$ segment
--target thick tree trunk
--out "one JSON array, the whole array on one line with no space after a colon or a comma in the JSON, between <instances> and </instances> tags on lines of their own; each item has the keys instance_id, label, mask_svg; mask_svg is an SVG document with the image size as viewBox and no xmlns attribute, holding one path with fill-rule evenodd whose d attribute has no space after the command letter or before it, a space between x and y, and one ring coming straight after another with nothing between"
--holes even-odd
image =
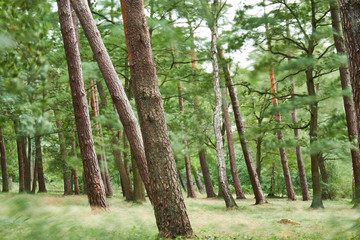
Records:
<instances>
[{"instance_id":1,"label":"thick tree trunk","mask_svg":"<svg viewBox=\"0 0 360 240\"><path fill-rule=\"evenodd\" d=\"M353 93L354 101L351 97L343 96L344 105L348 130L349 139L352 143L358 134L359 120L360 93L358 88L360 83L360 55L357 47L360 39L360 35L358 34L354 36L354 31L352 23L354 20L350 20L350 16L357 16L356 22L359 22L360 18L360 14L359 3L357 3L357 8L353 8L350 3L343 0L338 0L340 8L340 12L342 20L345 39L345 44L347 49L350 71L350 77L345 64L339 67L341 84L343 90L348 89L350 85L350 78L352 79ZM340 33L340 25L337 5L332 2L331 9L332 26L334 33L334 41L338 54L345 55L346 53L344 43ZM353 165L353 172L355 189L354 200L355 206L360 205L360 152L357 145L357 148L351 150L352 161ZM357 13L354 15L354 10Z\"/></svg>"},{"instance_id":2,"label":"thick tree trunk","mask_svg":"<svg viewBox=\"0 0 360 240\"><path fill-rule=\"evenodd\" d=\"M63 172L64 191L64 195L72 195L71 182L71 171L69 167L67 162L68 154L67 152L65 139L64 135L62 131L62 123L60 119L59 113L55 110L54 111L54 115L56 119L56 125L58 129L58 133L60 150L61 161Z\"/></svg>"},{"instance_id":3,"label":"thick tree trunk","mask_svg":"<svg viewBox=\"0 0 360 240\"><path fill-rule=\"evenodd\" d=\"M149 34L144 12L143 0L121 0L121 6L131 73L132 85L139 117L144 143L147 161L149 169L150 182L153 193L152 197L157 225L160 233L160 237L175 237L179 235L186 237L192 237L193 233L187 213L184 201L178 181L175 162L166 125L162 100L157 82L155 64L152 53Z\"/></svg>"},{"instance_id":4,"label":"thick tree trunk","mask_svg":"<svg viewBox=\"0 0 360 240\"><path fill-rule=\"evenodd\" d=\"M121 152L120 147L120 140L123 135L123 133L121 130L118 134L114 134L112 137L111 142L112 149L116 165L119 172L122 188L123 194L125 197L126 201L132 201L133 199L133 193L131 183L124 166Z\"/></svg>"},{"instance_id":5,"label":"thick tree trunk","mask_svg":"<svg viewBox=\"0 0 360 240\"><path fill-rule=\"evenodd\" d=\"M108 204L106 198L104 186L101 179L99 166L97 162L95 149L93 140L87 100L86 98L84 85L82 77L81 62L79 50L71 14L71 9L69 0L57 0L60 23L68 66L69 78L73 103L75 118L77 129L79 142L83 163L84 175L89 202L92 209L107 208Z\"/></svg>"},{"instance_id":6,"label":"thick tree trunk","mask_svg":"<svg viewBox=\"0 0 360 240\"><path fill-rule=\"evenodd\" d=\"M123 87L120 81L108 54L92 16L89 8L84 0L70 0L73 6L84 30L84 32L89 42L101 72L102 72L104 79L108 88L114 104L116 108L128 139L143 181L148 194L152 200L149 178L147 161L146 159L141 132L138 123L137 119L127 98Z\"/></svg>"},{"instance_id":7,"label":"thick tree trunk","mask_svg":"<svg viewBox=\"0 0 360 240\"><path fill-rule=\"evenodd\" d=\"M25 172L24 163L23 149L22 147L21 138L20 134L18 130L19 126L19 120L14 120L14 126L16 137L17 148L18 160L19 178L19 192L24 192L25 188L24 179Z\"/></svg>"},{"instance_id":8,"label":"thick tree trunk","mask_svg":"<svg viewBox=\"0 0 360 240\"><path fill-rule=\"evenodd\" d=\"M234 85L230 73L229 65L225 64L222 66L225 77L232 105L235 118L235 121L241 144L244 157L252 186L256 200L256 204L261 204L266 203L266 200L262 190L258 176L256 171L248 142L245 135L245 128L243 123L239 105ZM219 48L219 55L220 59L225 60L225 55L223 50Z\"/></svg>"},{"instance_id":9,"label":"thick tree trunk","mask_svg":"<svg viewBox=\"0 0 360 240\"><path fill-rule=\"evenodd\" d=\"M231 172L235 190L237 200L238 199L245 199L245 196L242 189L237 170L235 156L233 140L233 136L232 135L230 119L228 107L229 107L226 100L226 88L223 89L222 97L223 101L222 103L222 107L224 114L224 118L228 147L230 164Z\"/></svg>"},{"instance_id":10,"label":"thick tree trunk","mask_svg":"<svg viewBox=\"0 0 360 240\"><path fill-rule=\"evenodd\" d=\"M206 159L205 152L205 151L203 148L199 153L199 158L202 172L205 186L206 191L207 195L207 198L211 198L216 197L216 195L213 189L210 173Z\"/></svg>"},{"instance_id":11,"label":"thick tree trunk","mask_svg":"<svg viewBox=\"0 0 360 240\"><path fill-rule=\"evenodd\" d=\"M47 192L45 181L44 173L43 168L42 155L41 140L40 136L36 135L35 137L36 159L36 164L35 164L37 169L36 172L37 172L37 176L39 187L38 193L39 192Z\"/></svg>"},{"instance_id":12,"label":"thick tree trunk","mask_svg":"<svg viewBox=\"0 0 360 240\"><path fill-rule=\"evenodd\" d=\"M2 192L9 192L9 186L7 168L7 160L6 155L5 142L3 136L2 129L0 126L0 146L1 162L2 180Z\"/></svg>"},{"instance_id":13,"label":"thick tree trunk","mask_svg":"<svg viewBox=\"0 0 360 240\"><path fill-rule=\"evenodd\" d=\"M216 50L217 42L217 31L216 20L211 29L211 55L213 70L213 80L215 96L215 104L213 118L213 122L215 135L217 156L218 166L218 172L220 188L224 198L227 208L236 208L237 205L230 191L228 184L226 172L225 160L224 155L223 140L221 132L221 108L222 106L219 76L219 71L217 59L217 48ZM217 2L218 1L214 0L214 8L217 8Z\"/></svg>"},{"instance_id":14,"label":"thick tree trunk","mask_svg":"<svg viewBox=\"0 0 360 240\"><path fill-rule=\"evenodd\" d=\"M298 145L296 147L296 152L297 162L299 174L301 189L302 193L302 197L303 201L307 201L310 200L310 197L308 188L306 175L305 170L305 168L302 156L301 147L302 146ZM294 108L292 112L292 121L293 123L297 123L296 109ZM299 139L299 131L298 129L294 129L294 135L296 139ZM291 85L292 91L292 95L296 94L295 93L295 85L293 82Z\"/></svg>"}]
</instances>

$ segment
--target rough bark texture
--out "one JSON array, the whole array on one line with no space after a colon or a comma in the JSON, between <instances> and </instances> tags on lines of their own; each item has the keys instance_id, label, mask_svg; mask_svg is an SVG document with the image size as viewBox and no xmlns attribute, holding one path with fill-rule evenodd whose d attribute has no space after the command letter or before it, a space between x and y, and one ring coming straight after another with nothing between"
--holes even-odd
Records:
<instances>
[{"instance_id":1,"label":"rough bark texture","mask_svg":"<svg viewBox=\"0 0 360 240\"><path fill-rule=\"evenodd\" d=\"M220 86L219 71L217 59L217 48L216 50L217 42L217 36L216 21L211 28L211 55L213 70L213 80L215 96L215 104L213 118L214 131L215 133L216 147L218 166L218 172L220 188L224 198L227 208L236 208L237 205L230 191L228 184L226 170L224 154L223 142L223 138L221 132L221 108L222 106ZM217 2L218 1L214 0L214 8L217 9Z\"/></svg>"},{"instance_id":2,"label":"rough bark texture","mask_svg":"<svg viewBox=\"0 0 360 240\"><path fill-rule=\"evenodd\" d=\"M138 122L127 97L113 65L108 54L92 16L89 8L85 0L71 0L72 5L75 10L83 28L86 36L89 42L99 67L118 113L128 139L142 178L146 188L147 192L151 200L151 185L149 182L148 166L146 160L142 137Z\"/></svg>"},{"instance_id":3,"label":"rough bark texture","mask_svg":"<svg viewBox=\"0 0 360 240\"><path fill-rule=\"evenodd\" d=\"M245 128L243 123L237 96L233 82L230 74L230 70L228 64L223 64L222 68L225 76L227 86L231 100L232 105L235 118L235 121L240 140L244 157L252 186L256 200L256 204L261 204L266 203L266 200L262 190L258 176L256 171L248 142L245 135ZM219 52L220 59L225 60L225 56L224 52L221 48Z\"/></svg>"},{"instance_id":4,"label":"rough bark texture","mask_svg":"<svg viewBox=\"0 0 360 240\"><path fill-rule=\"evenodd\" d=\"M76 123L80 148L83 162L84 175L88 197L91 208L95 210L99 208L107 208L108 204L106 198L104 186L101 179L99 166L97 162L92 133L89 114L88 107L82 75L80 54L72 20L70 3L69 0L57 0L61 31L63 38L68 68L70 85Z\"/></svg>"},{"instance_id":5,"label":"rough bark texture","mask_svg":"<svg viewBox=\"0 0 360 240\"><path fill-rule=\"evenodd\" d=\"M211 198L216 197L213 187L209 170L208 165L206 160L205 151L203 148L199 153L199 156L200 164L203 176L205 186L207 197L207 198Z\"/></svg>"},{"instance_id":6,"label":"rough bark texture","mask_svg":"<svg viewBox=\"0 0 360 240\"><path fill-rule=\"evenodd\" d=\"M152 197L157 225L160 233L160 237L175 237L179 235L186 237L194 236L187 214L185 205L179 184L177 180L176 166L165 121L162 99L160 94L156 76L156 70L151 48L150 38L144 12L143 0L121 0L121 6L131 74L131 80L140 122L144 143L147 161L149 169L150 182L153 195Z\"/></svg>"},{"instance_id":7,"label":"rough bark texture","mask_svg":"<svg viewBox=\"0 0 360 240\"><path fill-rule=\"evenodd\" d=\"M35 158L36 164L35 163L36 169L39 188L38 192L47 192L44 174L43 167L42 156L41 137L37 135L36 137L35 135L36 160Z\"/></svg>"},{"instance_id":8,"label":"rough bark texture","mask_svg":"<svg viewBox=\"0 0 360 240\"><path fill-rule=\"evenodd\" d=\"M338 0L342 22L346 48L348 53L349 66L350 77L345 65L339 67L342 89L346 89L350 87L350 78L353 89L353 99L347 96L343 96L346 117L348 130L349 139L352 143L356 137L359 137L358 128L360 123L359 120L360 93L359 89L360 79L360 55L358 49L359 49L358 45L360 40L360 34L354 34L353 24L354 20L349 17L352 16L358 16L354 21L359 22L360 18L360 12L359 3L357 3L356 8L352 7L349 2L342 0ZM358 148L351 150L355 190L354 199L355 206L360 205L360 153ZM334 33L334 42L338 53L343 55L346 53L344 44L340 34L340 26L337 6L333 3L331 6L332 25Z\"/></svg>"},{"instance_id":9,"label":"rough bark texture","mask_svg":"<svg viewBox=\"0 0 360 240\"><path fill-rule=\"evenodd\" d=\"M126 201L132 201L133 199L133 193L131 183L126 172L123 162L122 155L120 148L120 140L123 134L122 130L118 133L113 135L111 140L111 144L115 162L118 170L119 172L122 189L124 195L126 199Z\"/></svg>"},{"instance_id":10,"label":"rough bark texture","mask_svg":"<svg viewBox=\"0 0 360 240\"><path fill-rule=\"evenodd\" d=\"M235 156L233 138L231 128L230 118L229 113L228 107L229 107L226 100L226 88L223 88L222 97L223 102L222 103L222 107L224 114L224 120L226 132L228 148L231 172L232 177L236 195L237 200L238 199L245 199L245 196L242 189L237 170Z\"/></svg>"},{"instance_id":11,"label":"rough bark texture","mask_svg":"<svg viewBox=\"0 0 360 240\"><path fill-rule=\"evenodd\" d=\"M302 193L302 197L303 201L307 201L310 200L310 197L308 188L306 175L305 170L305 168L302 156L301 147L302 146L298 145L296 147L296 153L298 169L299 173L300 183ZM292 121L293 123L297 123L296 109L294 108L292 112ZM299 131L298 129L294 129L294 135L296 139L299 139ZM295 93L295 85L293 82L291 85L293 96Z\"/></svg>"},{"instance_id":12,"label":"rough bark texture","mask_svg":"<svg viewBox=\"0 0 360 240\"><path fill-rule=\"evenodd\" d=\"M20 134L18 130L19 126L19 120L15 120L14 123L14 127L16 136L17 150L18 160L19 178L19 192L23 192L25 188L24 183L24 175L25 175L23 150L22 147L21 138Z\"/></svg>"},{"instance_id":13,"label":"rough bark texture","mask_svg":"<svg viewBox=\"0 0 360 240\"><path fill-rule=\"evenodd\" d=\"M2 131L2 129L0 126L0 146L1 162L2 180L2 192L9 192L9 186L7 168L7 164L6 153L5 144Z\"/></svg>"}]
</instances>

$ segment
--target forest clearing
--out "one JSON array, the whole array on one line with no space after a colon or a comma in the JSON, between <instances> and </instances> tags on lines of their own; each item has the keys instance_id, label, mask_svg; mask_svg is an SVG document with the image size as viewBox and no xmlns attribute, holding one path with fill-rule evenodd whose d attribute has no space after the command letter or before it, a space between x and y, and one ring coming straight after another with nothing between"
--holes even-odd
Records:
<instances>
[{"instance_id":1,"label":"forest clearing","mask_svg":"<svg viewBox=\"0 0 360 240\"><path fill-rule=\"evenodd\" d=\"M135 203L127 202L121 197L116 195L109 199L110 212L103 212L99 214L89 214L86 196L63 196L58 193L53 192L39 196L27 195L17 195L13 193L0 195L1 204L0 209L1 239L63 239L157 239L157 230L154 215L151 205L148 201L140 205ZM274 239L358 239L359 229L359 212L351 208L349 199L329 201L325 201L326 209L317 211L309 209L307 202L292 202L285 199L270 199L268 204L258 206L254 205L250 195L244 200L237 200L239 208L235 210L227 210L223 206L221 199L214 198L208 199L203 194L196 199L185 199L190 220L196 230L195 235L200 239Z\"/></svg>"},{"instance_id":2,"label":"forest clearing","mask_svg":"<svg viewBox=\"0 0 360 240\"><path fill-rule=\"evenodd\" d=\"M360 0L51 0L2 0L0 4L0 154L1 158L0 239L273 239L360 239Z\"/></svg>"}]
</instances>

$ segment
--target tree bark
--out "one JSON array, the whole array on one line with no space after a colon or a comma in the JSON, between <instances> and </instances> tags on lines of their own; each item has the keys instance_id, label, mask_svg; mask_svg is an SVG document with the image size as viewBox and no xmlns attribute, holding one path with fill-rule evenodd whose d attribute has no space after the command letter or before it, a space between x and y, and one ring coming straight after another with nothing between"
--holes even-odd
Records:
<instances>
[{"instance_id":1,"label":"tree bark","mask_svg":"<svg viewBox=\"0 0 360 240\"><path fill-rule=\"evenodd\" d=\"M234 149L233 138L232 134L231 127L229 112L228 107L229 107L226 100L226 90L224 87L224 91L222 93L222 98L223 100L222 107L224 114L224 118L228 147L230 164L231 172L235 190L237 200L238 199L245 199L245 196L242 189L237 170Z\"/></svg>"},{"instance_id":2,"label":"tree bark","mask_svg":"<svg viewBox=\"0 0 360 240\"><path fill-rule=\"evenodd\" d=\"M122 13L131 73L132 85L139 117L144 142L146 157L149 169L150 182L153 193L152 197L157 225L160 233L160 237L164 238L177 236L192 237L193 233L186 209L178 180L175 161L172 150L164 116L163 104L158 85L156 75L156 68L152 53L148 28L145 18L143 0L121 0L121 7Z\"/></svg>"},{"instance_id":3,"label":"tree bark","mask_svg":"<svg viewBox=\"0 0 360 240\"><path fill-rule=\"evenodd\" d=\"M19 176L19 193L24 192L25 187L24 178L25 173L24 164L24 159L22 146L20 132L19 134L18 128L19 130L19 120L14 120L14 127L16 136L17 150L18 158Z\"/></svg>"},{"instance_id":4,"label":"tree bark","mask_svg":"<svg viewBox=\"0 0 360 240\"><path fill-rule=\"evenodd\" d=\"M134 201L139 204L146 201L145 196L145 190L143 182L142 182L140 174L133 156L135 155L131 154L132 167L133 175L134 195L133 193L134 199Z\"/></svg>"},{"instance_id":5,"label":"tree bark","mask_svg":"<svg viewBox=\"0 0 360 240\"><path fill-rule=\"evenodd\" d=\"M220 186L227 208L236 208L237 205L230 191L228 184L226 172L225 160L224 155L223 140L221 132L221 109L222 105L220 87L219 75L219 71L217 59L217 51L216 47L217 45L217 23L216 19L210 28L211 30L211 55L213 70L213 80L215 96L215 104L213 118L213 124L215 135L217 156L218 166L218 170L219 182ZM213 7L214 5L214 9L217 9L217 2L218 1L214 0Z\"/></svg>"},{"instance_id":6,"label":"tree bark","mask_svg":"<svg viewBox=\"0 0 360 240\"><path fill-rule=\"evenodd\" d=\"M318 157L319 161L319 167L321 175L321 179L324 184L322 190L322 199L326 200L327 199L331 199L331 197L329 193L329 189L327 185L328 183L328 177L325 165L325 160L322 154Z\"/></svg>"},{"instance_id":7,"label":"tree bark","mask_svg":"<svg viewBox=\"0 0 360 240\"><path fill-rule=\"evenodd\" d=\"M38 135L36 135L35 138L35 145L36 157L35 161L36 161L35 167L36 165L36 170L39 187L38 193L39 192L47 192L44 174L43 167L42 156L41 137Z\"/></svg>"},{"instance_id":8,"label":"tree bark","mask_svg":"<svg viewBox=\"0 0 360 240\"><path fill-rule=\"evenodd\" d=\"M349 137L350 142L353 142L357 135L359 140L358 128L360 123L359 120L360 92L358 88L360 81L360 64L358 61L360 60L360 56L357 45L359 42L360 38L359 34L354 35L354 30L350 16L357 16L356 22L359 22L360 16L359 4L357 2L357 8L353 8L349 3L343 0L338 0L340 8L340 12L342 21L343 31L345 38L345 43L348 54L349 66L350 68L348 73L346 64L339 66L341 85L343 90L348 89L350 85L350 79L352 79L353 93L353 98L344 95L343 98ZM330 7L331 11L332 25L334 33L334 42L338 54L345 55L346 53L343 39L341 38L339 17L338 14L338 9L335 3L332 3ZM351 149L351 153L353 166L353 172L355 189L354 200L355 206L360 205L360 156L359 145L355 149Z\"/></svg>"},{"instance_id":9,"label":"tree bark","mask_svg":"<svg viewBox=\"0 0 360 240\"><path fill-rule=\"evenodd\" d=\"M71 14L71 9L69 0L57 0L61 31L63 38L66 57L68 65L69 79L72 97L79 142L83 163L84 173L84 177L86 184L87 193L90 205L93 210L100 209L104 209L108 208L108 204L106 198L104 186L101 179L99 166L97 162L95 149L93 140L88 107L82 75L80 54L78 44L76 40L76 35Z\"/></svg>"},{"instance_id":10,"label":"tree bark","mask_svg":"<svg viewBox=\"0 0 360 240\"><path fill-rule=\"evenodd\" d=\"M256 204L261 204L266 203L266 200L262 190L258 176L256 172L253 160L248 142L245 135L245 128L243 123L237 96L233 82L230 74L230 70L228 64L223 64L222 68L224 73L232 105L235 118L235 121L241 144L244 157L252 186L256 200ZM225 55L223 50L219 48L219 55L220 59L225 60Z\"/></svg>"},{"instance_id":11,"label":"tree bark","mask_svg":"<svg viewBox=\"0 0 360 240\"><path fill-rule=\"evenodd\" d=\"M24 181L25 185L25 191L28 193L30 193L32 184L31 183L31 165L32 149L31 140L30 136L22 136L23 152L24 159L25 175Z\"/></svg>"},{"instance_id":12,"label":"tree bark","mask_svg":"<svg viewBox=\"0 0 360 240\"><path fill-rule=\"evenodd\" d=\"M74 191L75 195L79 195L80 194L79 181L77 167L74 167L72 170L73 181L74 187ZM76 159L77 158L76 147L76 145L75 136L73 136L72 145L72 149L73 155Z\"/></svg>"},{"instance_id":13,"label":"tree bark","mask_svg":"<svg viewBox=\"0 0 360 240\"><path fill-rule=\"evenodd\" d=\"M89 42L101 72L108 88L114 104L116 108L128 139L143 181L150 199L152 199L149 178L148 167L144 150L143 141L137 119L134 113L113 65L108 54L92 16L89 8L84 0L71 0L72 5L74 8L82 26L85 34Z\"/></svg>"},{"instance_id":14,"label":"tree bark","mask_svg":"<svg viewBox=\"0 0 360 240\"><path fill-rule=\"evenodd\" d=\"M7 160L6 155L5 142L3 136L2 128L0 126L0 146L1 162L2 180L2 192L9 192L9 186L7 168Z\"/></svg>"},{"instance_id":15,"label":"tree bark","mask_svg":"<svg viewBox=\"0 0 360 240\"><path fill-rule=\"evenodd\" d=\"M257 149L256 156L256 172L258 176L260 183L261 181L261 172L262 164L261 153L262 153L261 151L263 138L262 137L258 137L256 140L256 151Z\"/></svg>"},{"instance_id":16,"label":"tree bark","mask_svg":"<svg viewBox=\"0 0 360 240\"><path fill-rule=\"evenodd\" d=\"M54 111L54 115L56 119L55 121L58 129L58 134L60 150L61 161L63 172L64 193L64 195L72 195L71 182L71 171L69 167L67 162L68 154L67 152L65 139L64 135L62 131L62 123L60 119L59 113L55 110Z\"/></svg>"},{"instance_id":17,"label":"tree bark","mask_svg":"<svg viewBox=\"0 0 360 240\"><path fill-rule=\"evenodd\" d=\"M216 197L216 195L213 189L210 173L206 159L205 152L205 151L203 148L199 153L199 155L200 163L204 181L206 191L207 195L207 198L211 198Z\"/></svg>"}]
</instances>

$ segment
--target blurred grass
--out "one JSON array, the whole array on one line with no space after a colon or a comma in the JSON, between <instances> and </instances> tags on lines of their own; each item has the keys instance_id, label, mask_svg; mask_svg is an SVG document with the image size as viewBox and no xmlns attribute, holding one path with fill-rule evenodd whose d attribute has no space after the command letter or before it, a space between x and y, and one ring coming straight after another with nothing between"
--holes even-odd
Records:
<instances>
[{"instance_id":1,"label":"blurred grass","mask_svg":"<svg viewBox=\"0 0 360 240\"><path fill-rule=\"evenodd\" d=\"M86 196L62 196L57 191L44 194L29 195L31 194L4 193L0 194L0 239L34 239L38 240L67 239L156 239L157 231L153 210L149 202L140 205L127 202L118 194L109 199L110 209L109 213L92 214L88 205ZM355 226L360 222L359 211L351 209L350 200L324 201L325 210L313 210L309 209L310 202L295 201L291 202L284 199L270 199L268 204L257 206L253 205L255 200L250 196L245 200L238 200L239 210L226 210L223 200L217 199L207 199L202 195L197 199L186 199L188 213L194 230L199 239L359 239L360 228ZM277 223L282 219L290 219L299 225Z\"/></svg>"}]
</instances>

